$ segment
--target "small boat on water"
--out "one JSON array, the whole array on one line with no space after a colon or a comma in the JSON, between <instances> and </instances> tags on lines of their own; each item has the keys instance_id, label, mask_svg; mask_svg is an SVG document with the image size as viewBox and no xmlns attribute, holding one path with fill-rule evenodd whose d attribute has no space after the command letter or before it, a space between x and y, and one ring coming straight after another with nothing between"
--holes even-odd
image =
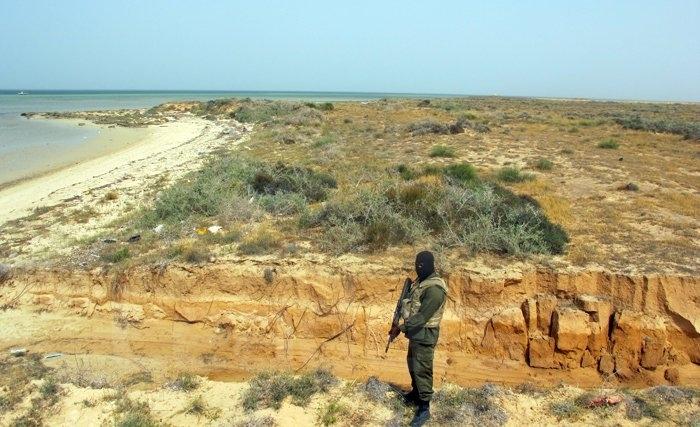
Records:
<instances>
[{"instance_id":1,"label":"small boat on water","mask_svg":"<svg viewBox=\"0 0 700 427\"><path fill-rule=\"evenodd\" d=\"M23 91L21 91L16 94L18 95L27 95L27 93Z\"/></svg>"}]
</instances>

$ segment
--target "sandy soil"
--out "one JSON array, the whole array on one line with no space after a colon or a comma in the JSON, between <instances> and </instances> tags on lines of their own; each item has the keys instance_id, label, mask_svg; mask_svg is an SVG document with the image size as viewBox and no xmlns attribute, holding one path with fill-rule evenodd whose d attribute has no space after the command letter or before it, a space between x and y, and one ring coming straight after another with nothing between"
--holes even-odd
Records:
<instances>
[{"instance_id":1,"label":"sandy soil","mask_svg":"<svg viewBox=\"0 0 700 427\"><path fill-rule=\"evenodd\" d=\"M182 426L300 426L323 425L321 417L335 406L335 425L348 426L404 425L411 418L411 408L398 408L395 413L387 403L377 400L379 395L365 392L365 381L340 381L324 393L315 393L306 406L298 406L287 396L279 409L262 408L252 411L244 409L242 402L251 385L246 382L223 382L195 376L196 386L191 390L182 390L172 386L173 376L167 379L150 379L125 386L123 381L129 378L127 370L113 376L113 360L96 361L96 357L65 355L43 362L52 370L50 375L58 379L57 400L40 414L44 425L130 425L123 422L133 410L123 408L123 399L143 405L151 420L163 425ZM614 426L653 425L695 425L700 415L697 397L675 402L664 402L659 406L654 406L655 418L646 413L634 422L628 412L634 396L648 397L652 389L630 391L604 386L587 392L574 386L560 384L550 388L506 388L489 386L492 391L486 403L476 413L452 412L438 396L432 404L433 422L428 425L503 425L507 426L536 425L591 425ZM10 411L0 412L0 424L10 423L29 411L34 399L41 400L41 387L48 379L32 380L29 394ZM616 404L598 408L574 406L585 392L591 399L597 396L619 398ZM577 411L564 418L554 409L557 404ZM149 367L134 364L130 373L148 372ZM193 402L198 402L200 410L192 411ZM454 385L443 385L444 390L455 390ZM475 388L474 392L478 393L485 388Z\"/></svg>"},{"instance_id":2,"label":"sandy soil","mask_svg":"<svg viewBox=\"0 0 700 427\"><path fill-rule=\"evenodd\" d=\"M139 137L116 152L81 162L46 175L27 180L0 191L0 224L7 232L0 240L0 246L5 244L19 252L8 253L8 258L14 262L50 249L60 253L61 248L92 233L98 232L106 225L151 199L150 194L189 171L198 168L212 151L232 143L231 135L239 137L251 130L236 123L213 122L193 117L184 117L176 121L143 129L107 129L102 138ZM40 218L43 214L50 211L48 218ZM230 138L222 137L223 132Z\"/></svg>"}]
</instances>

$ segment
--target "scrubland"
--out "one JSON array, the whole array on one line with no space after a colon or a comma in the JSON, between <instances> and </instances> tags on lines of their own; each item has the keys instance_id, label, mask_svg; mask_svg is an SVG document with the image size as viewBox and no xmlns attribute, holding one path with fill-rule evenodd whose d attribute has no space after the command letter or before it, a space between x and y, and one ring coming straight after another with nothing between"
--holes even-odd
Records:
<instances>
[{"instance_id":1,"label":"scrubland","mask_svg":"<svg viewBox=\"0 0 700 427\"><path fill-rule=\"evenodd\" d=\"M166 122L186 113L220 123L233 120L255 126L248 140L235 148L221 147L202 168L152 189L152 199L130 200L131 208L108 226L90 228L90 222L101 214L92 206L79 206L63 220L88 225L79 232L76 258L115 263L166 262L174 259L200 263L219 256L273 254L291 257L308 253L402 254L428 247L457 262L477 255L496 264L516 258L557 267L589 267L631 272L696 272L698 256L698 127L699 107L695 105L491 98L458 98L452 99L319 103L237 100L167 104L146 111L97 115L98 120L120 124L127 117L131 126ZM37 217L51 216L44 209L8 228L9 232L31 229ZM119 189L105 189L102 204L108 209L119 196ZM5 246L4 255L12 255L27 240L18 239L16 247ZM124 242L137 233L142 239L127 245L106 242ZM214 235L205 229L216 226Z\"/></svg>"},{"instance_id":2,"label":"scrubland","mask_svg":"<svg viewBox=\"0 0 700 427\"><path fill-rule=\"evenodd\" d=\"M0 424L29 425L82 423L129 425L402 425L412 412L398 400L397 386L386 381L405 377L401 344L386 356L380 343L401 282L417 250L433 249L452 292L438 351L442 373L434 403L434 425L602 424L698 424L698 391L690 386L698 377L698 313L696 286L699 266L700 154L698 150L700 106L693 104L655 104L485 97L320 103L240 99L166 104L145 110L50 114L117 126L169 128L185 121L199 133L153 155L60 191L56 202L41 204L29 215L4 223L0 240L0 311L15 322L2 343L30 348L27 356L0 359ZM121 358L109 376L98 369L84 369L78 359L92 357ZM210 377L241 370L243 382L218 382ZM55 361L36 356L56 349L65 353ZM197 373L167 371L195 364ZM577 339L575 348L566 347L567 333ZM323 368L323 363L335 364L336 373ZM260 372L266 363L280 369ZM163 351L177 345L182 353Z\"/></svg>"},{"instance_id":3,"label":"scrubland","mask_svg":"<svg viewBox=\"0 0 700 427\"><path fill-rule=\"evenodd\" d=\"M172 378L155 379L150 371L143 370L120 376L109 376L73 361L45 364L40 354L0 359L0 386L7 391L0 399L0 421L7 426L32 426L68 424L130 426L202 425L233 426L285 426L290 425L351 426L364 425L406 426L412 415L412 407L403 403L397 386L372 377L364 381L342 381L325 368L302 373L282 372L262 372L246 383L221 383L183 372ZM466 425L521 425L525 423L581 425L634 425L641 423L660 425L695 425L700 419L700 391L689 387L660 386L634 390L617 390L603 387L592 390L582 390L568 385L549 389L526 383L513 387L502 387L487 383L480 387L466 388L447 383L434 395L431 425L459 426Z\"/></svg>"}]
</instances>

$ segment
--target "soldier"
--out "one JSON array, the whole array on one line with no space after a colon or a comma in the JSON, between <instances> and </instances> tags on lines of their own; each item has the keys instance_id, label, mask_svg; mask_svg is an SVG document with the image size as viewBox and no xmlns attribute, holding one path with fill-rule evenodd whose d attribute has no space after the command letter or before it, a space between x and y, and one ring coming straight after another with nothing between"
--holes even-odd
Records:
<instances>
[{"instance_id":1,"label":"soldier","mask_svg":"<svg viewBox=\"0 0 700 427\"><path fill-rule=\"evenodd\" d=\"M439 335L439 326L443 313L446 299L447 289L445 282L436 274L434 266L434 255L430 252L424 251L417 254L415 262L415 268L417 275L417 281L411 285L408 297L402 301L401 313L404 323L392 327L389 333L392 339L403 332L409 340L407 359L412 388L410 392L404 395L404 400L410 404L416 404L417 410L410 426L415 427L421 426L427 422L430 417L429 405L433 392L433 360L435 348Z\"/></svg>"}]
</instances>

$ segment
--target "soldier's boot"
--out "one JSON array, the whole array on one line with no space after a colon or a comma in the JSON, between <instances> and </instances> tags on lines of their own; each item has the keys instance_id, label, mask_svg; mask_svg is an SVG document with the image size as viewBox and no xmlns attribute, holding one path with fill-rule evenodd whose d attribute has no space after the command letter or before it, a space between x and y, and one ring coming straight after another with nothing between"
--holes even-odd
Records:
<instances>
[{"instance_id":1,"label":"soldier's boot","mask_svg":"<svg viewBox=\"0 0 700 427\"><path fill-rule=\"evenodd\" d=\"M403 401L405 405L410 406L417 406L419 402L419 398L418 393L415 389L412 389L411 391L407 393L403 393L401 396Z\"/></svg>"},{"instance_id":2,"label":"soldier's boot","mask_svg":"<svg viewBox=\"0 0 700 427\"><path fill-rule=\"evenodd\" d=\"M430 418L430 412L429 408L431 403L428 401L418 400L418 407L415 413L415 415L411 423L411 427L422 427Z\"/></svg>"}]
</instances>

